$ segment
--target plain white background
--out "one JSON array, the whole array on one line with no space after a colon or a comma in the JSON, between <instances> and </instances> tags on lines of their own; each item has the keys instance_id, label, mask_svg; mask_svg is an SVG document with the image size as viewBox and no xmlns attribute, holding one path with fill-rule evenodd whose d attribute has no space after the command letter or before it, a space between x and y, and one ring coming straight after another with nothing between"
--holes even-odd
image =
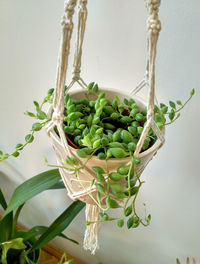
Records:
<instances>
[{"instance_id":1,"label":"plain white background","mask_svg":"<svg viewBox=\"0 0 200 264\"><path fill-rule=\"evenodd\" d=\"M148 212L152 215L151 225L147 228L140 227L136 230L118 229L114 223L107 223L102 226L100 236L100 250L93 256L83 250L82 245L77 246L60 238L53 240L56 245L90 264L96 264L101 261L105 264L164 264L175 263L176 256L183 260L188 256L200 257L200 249L199 223L200 215L199 207L200 197L199 189L200 183L199 173L200 167L199 134L200 124L199 67L200 55L199 51L200 43L200 0L168 0L163 2L159 12L163 28L159 39L156 69L156 89L159 100L165 102L178 99L183 100L187 99L192 88L196 88L196 95L182 113L182 117L173 125L167 128L166 143L146 169L143 175L145 183L138 201L138 210L143 212L143 203L146 203ZM49 88L54 87L57 58L60 36L60 22L63 10L63 0L0 0L0 112L0 148L8 152L12 151L16 143L23 142L25 136L31 128L32 120L22 114L27 110L33 111L33 100L41 100ZM89 0L88 7L89 12L83 49L82 76L86 82L95 81L101 86L122 89L128 91L138 83L144 74L146 53L146 31L145 27L147 15L144 2L140 0ZM55 157L50 141L44 132L37 134L35 142L24 150L22 155L17 159L12 158L1 164L1 172L0 185L8 197L16 186L23 181L47 169L43 164L43 157L47 156L50 161L55 162ZM46 192L27 203L20 220L28 227L35 225L48 224L60 214L71 202L67 195L65 190ZM65 232L82 243L84 232L84 212L81 213ZM69 61L69 69L67 77L68 84L71 76L72 55ZM73 35L72 46L75 40Z\"/></svg>"}]
</instances>

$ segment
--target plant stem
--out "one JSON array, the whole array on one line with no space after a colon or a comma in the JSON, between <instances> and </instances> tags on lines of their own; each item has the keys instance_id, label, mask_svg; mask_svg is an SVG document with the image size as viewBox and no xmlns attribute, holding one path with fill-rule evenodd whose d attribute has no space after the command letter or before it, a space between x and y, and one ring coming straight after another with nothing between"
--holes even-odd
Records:
<instances>
[{"instance_id":1,"label":"plant stem","mask_svg":"<svg viewBox=\"0 0 200 264\"><path fill-rule=\"evenodd\" d=\"M110 188L109 183L110 185L109 174L108 162L106 158L105 163L106 168L107 180L107 194L109 194L109 190Z\"/></svg>"},{"instance_id":2,"label":"plant stem","mask_svg":"<svg viewBox=\"0 0 200 264\"><path fill-rule=\"evenodd\" d=\"M122 214L121 216L113 218L109 218L108 220L102 220L92 221L88 221L89 224L100 223L105 222L118 220L124 217L126 215Z\"/></svg>"},{"instance_id":3,"label":"plant stem","mask_svg":"<svg viewBox=\"0 0 200 264\"><path fill-rule=\"evenodd\" d=\"M13 220L12 231L12 237L11 235L12 238L15 237L17 229L17 223L19 215L24 205L23 203L21 206L19 206L16 212Z\"/></svg>"},{"instance_id":4,"label":"plant stem","mask_svg":"<svg viewBox=\"0 0 200 264\"><path fill-rule=\"evenodd\" d=\"M175 111L175 113L176 113L183 109L185 106L191 99L193 95L191 96L190 97L178 110Z\"/></svg>"},{"instance_id":5,"label":"plant stem","mask_svg":"<svg viewBox=\"0 0 200 264\"><path fill-rule=\"evenodd\" d=\"M94 150L83 164L79 167L76 169L80 170L85 167L88 162L92 157L94 154L99 148L98 148Z\"/></svg>"},{"instance_id":6,"label":"plant stem","mask_svg":"<svg viewBox=\"0 0 200 264\"><path fill-rule=\"evenodd\" d=\"M180 116L181 115L177 115L176 118L171 121L172 122L165 123L165 127L167 125L169 125L175 122Z\"/></svg>"},{"instance_id":7,"label":"plant stem","mask_svg":"<svg viewBox=\"0 0 200 264\"><path fill-rule=\"evenodd\" d=\"M130 152L131 159L131 163L128 174L128 193L129 195L124 205L124 216L125 214L126 207L131 197L131 193L130 188L131 190L130 181L130 174L132 170L134 162L133 159L132 155Z\"/></svg>"},{"instance_id":8,"label":"plant stem","mask_svg":"<svg viewBox=\"0 0 200 264\"><path fill-rule=\"evenodd\" d=\"M104 209L98 202L97 200L96 202L96 200L91 193L91 189L90 191L87 191L84 185L83 185L79 176L79 171L78 169L75 173L79 183L83 189L84 190L86 190L88 195L89 195L92 200L96 203L101 210L105 210Z\"/></svg>"},{"instance_id":9,"label":"plant stem","mask_svg":"<svg viewBox=\"0 0 200 264\"><path fill-rule=\"evenodd\" d=\"M63 166L58 165L46 164L48 167L51 167L65 169L71 171L75 171L75 169L70 168Z\"/></svg>"}]
</instances>

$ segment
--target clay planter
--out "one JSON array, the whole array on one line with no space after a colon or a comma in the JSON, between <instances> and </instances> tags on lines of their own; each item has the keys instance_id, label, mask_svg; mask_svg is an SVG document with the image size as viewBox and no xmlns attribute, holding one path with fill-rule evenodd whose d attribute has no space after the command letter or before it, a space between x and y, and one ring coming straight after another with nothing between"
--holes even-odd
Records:
<instances>
[{"instance_id":1,"label":"clay planter","mask_svg":"<svg viewBox=\"0 0 200 264\"><path fill-rule=\"evenodd\" d=\"M65 169L59 169L64 183L68 191L68 194L72 200L80 200L86 203L90 204L94 203L88 194L89 190L96 198L96 188L95 184L90 191L90 183L93 178L96 178L96 175L92 169L93 166L97 166L101 167L105 170L105 160L98 160L97 156L93 156L88 162L86 166L80 172L80 179L85 188L83 188L78 181L75 175L71 174ZM141 163L137 167L138 174L141 175L141 174L150 160L151 160L161 146L161 143L158 139L150 148L140 153L139 158L141 159ZM63 145L65 145L61 142L61 138L57 135L55 131L50 132L50 137L52 138L53 146L56 152L57 160L58 165L63 165L61 159L66 157L68 155L67 151ZM140 109L144 109L146 105L140 98L135 96L131 97L124 94L121 91L113 89L105 89L101 88L98 92L105 92L108 99L113 100L116 94L122 102L124 98L128 99L133 98ZM108 162L109 171L111 172L116 171L119 166L128 164L131 158L127 157L122 159L110 158ZM79 100L85 98L85 91L80 89L70 92L70 97L74 99ZM69 145L68 148L72 156L73 156L82 163L84 163L85 159L81 159L76 153L76 149ZM52 107L49 112L52 116ZM91 101L92 100L96 99L91 97Z\"/></svg>"}]
</instances>

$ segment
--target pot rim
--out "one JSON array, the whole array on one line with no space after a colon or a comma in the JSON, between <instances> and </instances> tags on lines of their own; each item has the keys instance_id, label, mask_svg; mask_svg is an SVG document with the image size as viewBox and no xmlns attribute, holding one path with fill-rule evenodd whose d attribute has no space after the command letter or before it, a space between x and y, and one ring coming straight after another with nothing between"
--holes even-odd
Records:
<instances>
[{"instance_id":1,"label":"pot rim","mask_svg":"<svg viewBox=\"0 0 200 264\"><path fill-rule=\"evenodd\" d=\"M109 91L108 92L120 94L120 95L135 99L140 102L143 106L147 106L147 102L142 98L136 95L132 96L124 93L118 89L110 88L104 88L100 87L99 90L99 92L104 92ZM162 141L161 143L159 140L158 138L151 147L141 153L140 152L138 158L142 158L148 155L153 152L157 151L162 145ZM79 88L77 88L72 91L68 91L71 96L78 94L76 93L84 93L84 90ZM107 160L112 161L118 161L116 160L123 161L129 161L130 159L130 157L125 157L127 158L116 159L118 158L110 158ZM99 160L97 156L93 156L91 159L100 161ZM74 148L69 145L68 145L71 151L75 151L75 148ZM163 128L163 134L165 134L165 128Z\"/></svg>"}]
</instances>

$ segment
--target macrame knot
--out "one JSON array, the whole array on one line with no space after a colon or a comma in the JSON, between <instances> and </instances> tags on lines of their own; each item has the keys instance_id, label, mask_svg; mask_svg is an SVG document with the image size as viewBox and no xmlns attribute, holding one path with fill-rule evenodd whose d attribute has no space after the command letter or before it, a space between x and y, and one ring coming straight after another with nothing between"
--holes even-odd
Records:
<instances>
[{"instance_id":1,"label":"macrame knot","mask_svg":"<svg viewBox=\"0 0 200 264\"><path fill-rule=\"evenodd\" d=\"M74 13L74 9L76 5L77 0L68 0L70 1L65 1L65 13L66 13L68 18L71 19L72 19L72 17Z\"/></svg>"},{"instance_id":2,"label":"macrame knot","mask_svg":"<svg viewBox=\"0 0 200 264\"><path fill-rule=\"evenodd\" d=\"M79 4L79 7L84 6L86 6L87 5L87 1L89 0L81 0Z\"/></svg>"},{"instance_id":3,"label":"macrame knot","mask_svg":"<svg viewBox=\"0 0 200 264\"><path fill-rule=\"evenodd\" d=\"M154 109L149 109L147 113L147 120L150 120L154 118Z\"/></svg>"},{"instance_id":4,"label":"macrame knot","mask_svg":"<svg viewBox=\"0 0 200 264\"><path fill-rule=\"evenodd\" d=\"M73 78L74 83L75 82L77 81L80 80L80 69L75 69L77 70L74 70L72 80Z\"/></svg>"},{"instance_id":5,"label":"macrame knot","mask_svg":"<svg viewBox=\"0 0 200 264\"><path fill-rule=\"evenodd\" d=\"M150 14L157 13L158 13L160 4L161 2L161 0L147 0L146 5L148 9Z\"/></svg>"},{"instance_id":6,"label":"macrame knot","mask_svg":"<svg viewBox=\"0 0 200 264\"><path fill-rule=\"evenodd\" d=\"M61 23L62 26L66 28L64 29L71 30L72 30L73 27L73 23L69 21L66 17L67 16L63 16L63 19Z\"/></svg>"},{"instance_id":7,"label":"macrame knot","mask_svg":"<svg viewBox=\"0 0 200 264\"><path fill-rule=\"evenodd\" d=\"M73 26L72 19L72 17L74 13L74 9L76 5L77 0L68 0L70 1L65 1L65 11L61 24L63 26L67 29L71 30Z\"/></svg>"},{"instance_id":8,"label":"macrame knot","mask_svg":"<svg viewBox=\"0 0 200 264\"><path fill-rule=\"evenodd\" d=\"M87 12L86 6L87 4L87 0L81 0L79 4L79 8L81 11L82 12Z\"/></svg>"},{"instance_id":9,"label":"macrame knot","mask_svg":"<svg viewBox=\"0 0 200 264\"><path fill-rule=\"evenodd\" d=\"M55 125L58 125L62 123L63 121L64 115L60 113L55 110L54 111L52 116L52 120Z\"/></svg>"},{"instance_id":10,"label":"macrame knot","mask_svg":"<svg viewBox=\"0 0 200 264\"><path fill-rule=\"evenodd\" d=\"M157 18L159 17L150 17L147 21L147 30L151 33L155 34L159 34L159 33L161 30L161 23L159 19Z\"/></svg>"}]
</instances>

